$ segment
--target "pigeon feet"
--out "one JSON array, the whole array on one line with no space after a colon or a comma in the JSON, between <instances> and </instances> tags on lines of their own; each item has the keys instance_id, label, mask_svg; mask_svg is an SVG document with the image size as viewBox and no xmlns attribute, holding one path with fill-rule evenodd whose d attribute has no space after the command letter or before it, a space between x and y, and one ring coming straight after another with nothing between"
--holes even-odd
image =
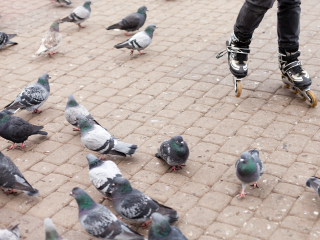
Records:
<instances>
[{"instance_id":1,"label":"pigeon feet","mask_svg":"<svg viewBox=\"0 0 320 240\"><path fill-rule=\"evenodd\" d=\"M37 113L39 114L43 111L41 111L37 109L36 109L31 113L36 114Z\"/></svg>"},{"instance_id":2,"label":"pigeon feet","mask_svg":"<svg viewBox=\"0 0 320 240\"><path fill-rule=\"evenodd\" d=\"M10 191L10 189L6 191L5 191L2 189L6 195L17 193L17 192L12 189Z\"/></svg>"},{"instance_id":3,"label":"pigeon feet","mask_svg":"<svg viewBox=\"0 0 320 240\"><path fill-rule=\"evenodd\" d=\"M172 166L171 170L169 171L172 172L172 171L176 172L176 170L182 169L183 166L185 166L185 164L183 164L176 166Z\"/></svg>"},{"instance_id":4,"label":"pigeon feet","mask_svg":"<svg viewBox=\"0 0 320 240\"><path fill-rule=\"evenodd\" d=\"M104 199L112 201L112 198L104 197L103 196Z\"/></svg>"},{"instance_id":5,"label":"pigeon feet","mask_svg":"<svg viewBox=\"0 0 320 240\"><path fill-rule=\"evenodd\" d=\"M105 160L105 158L101 156L98 158L101 160Z\"/></svg>"},{"instance_id":6,"label":"pigeon feet","mask_svg":"<svg viewBox=\"0 0 320 240\"><path fill-rule=\"evenodd\" d=\"M73 128L73 131L81 131L80 128Z\"/></svg>"},{"instance_id":7,"label":"pigeon feet","mask_svg":"<svg viewBox=\"0 0 320 240\"><path fill-rule=\"evenodd\" d=\"M255 188L259 188L259 187L256 181L255 183L254 181L253 185L250 186L253 186Z\"/></svg>"},{"instance_id":8,"label":"pigeon feet","mask_svg":"<svg viewBox=\"0 0 320 240\"><path fill-rule=\"evenodd\" d=\"M122 217L118 217L119 220L122 220Z\"/></svg>"},{"instance_id":9,"label":"pigeon feet","mask_svg":"<svg viewBox=\"0 0 320 240\"><path fill-rule=\"evenodd\" d=\"M27 145L23 143L22 144L19 148L18 146L18 149L22 149Z\"/></svg>"},{"instance_id":10,"label":"pigeon feet","mask_svg":"<svg viewBox=\"0 0 320 240\"><path fill-rule=\"evenodd\" d=\"M130 33L129 35L128 32L125 33L126 36L130 36L131 37Z\"/></svg>"},{"instance_id":11,"label":"pigeon feet","mask_svg":"<svg viewBox=\"0 0 320 240\"><path fill-rule=\"evenodd\" d=\"M142 55L147 53L145 53L141 52L140 50L139 53Z\"/></svg>"},{"instance_id":12,"label":"pigeon feet","mask_svg":"<svg viewBox=\"0 0 320 240\"><path fill-rule=\"evenodd\" d=\"M133 56L133 54L134 50L131 50L131 54L129 55Z\"/></svg>"},{"instance_id":13,"label":"pigeon feet","mask_svg":"<svg viewBox=\"0 0 320 240\"><path fill-rule=\"evenodd\" d=\"M242 192L238 195L236 196L240 199L243 197L245 197L246 193L245 194L244 189L242 189Z\"/></svg>"},{"instance_id":14,"label":"pigeon feet","mask_svg":"<svg viewBox=\"0 0 320 240\"><path fill-rule=\"evenodd\" d=\"M15 144L13 142L12 146L7 149L8 151L11 150L15 149Z\"/></svg>"},{"instance_id":15,"label":"pigeon feet","mask_svg":"<svg viewBox=\"0 0 320 240\"><path fill-rule=\"evenodd\" d=\"M151 222L152 221L146 221L145 223L140 226L143 228L147 228L148 226Z\"/></svg>"},{"instance_id":16,"label":"pigeon feet","mask_svg":"<svg viewBox=\"0 0 320 240\"><path fill-rule=\"evenodd\" d=\"M81 28L85 28L85 26L82 26L79 22L78 26Z\"/></svg>"}]
</instances>

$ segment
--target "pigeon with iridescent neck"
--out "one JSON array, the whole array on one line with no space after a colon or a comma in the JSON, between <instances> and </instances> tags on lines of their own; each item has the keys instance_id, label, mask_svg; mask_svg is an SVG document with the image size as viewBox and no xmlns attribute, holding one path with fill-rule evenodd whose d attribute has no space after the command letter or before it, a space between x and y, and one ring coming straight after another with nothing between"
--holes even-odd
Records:
<instances>
[{"instance_id":1,"label":"pigeon with iridescent neck","mask_svg":"<svg viewBox=\"0 0 320 240\"><path fill-rule=\"evenodd\" d=\"M45 230L46 238L45 240L67 240L65 239L64 239L60 236L56 230L55 226L51 219L50 218L46 218L44 221L44 226Z\"/></svg>"},{"instance_id":2,"label":"pigeon with iridescent neck","mask_svg":"<svg viewBox=\"0 0 320 240\"><path fill-rule=\"evenodd\" d=\"M79 221L84 230L92 236L100 239L104 239L135 240L145 240L143 236L129 228L126 224L121 221L107 208L104 205L96 203L85 191L80 188L75 187L72 191L71 195L74 197L78 204L79 212Z\"/></svg>"},{"instance_id":3,"label":"pigeon with iridescent neck","mask_svg":"<svg viewBox=\"0 0 320 240\"><path fill-rule=\"evenodd\" d=\"M76 116L81 115L85 116L88 119L92 121L96 124L100 125L91 115L87 109L82 105L78 103L77 102L72 94L69 94L68 96L68 100L64 113L66 120L71 124L77 128L72 129L75 131L80 131L78 124L77 126Z\"/></svg>"},{"instance_id":4,"label":"pigeon with iridescent neck","mask_svg":"<svg viewBox=\"0 0 320 240\"><path fill-rule=\"evenodd\" d=\"M60 20L64 23L65 22L73 22L77 24L80 28L84 28L85 27L80 24L90 17L91 11L90 4L91 6L91 1L86 1L83 6L79 6L75 9L73 11L69 16L62 19Z\"/></svg>"},{"instance_id":5,"label":"pigeon with iridescent neck","mask_svg":"<svg viewBox=\"0 0 320 240\"><path fill-rule=\"evenodd\" d=\"M149 231L149 233L148 240L188 240L181 232L176 226L170 226L170 225L166 218L160 214L155 212L151 215L152 225Z\"/></svg>"},{"instance_id":6,"label":"pigeon with iridescent neck","mask_svg":"<svg viewBox=\"0 0 320 240\"><path fill-rule=\"evenodd\" d=\"M19 224L16 225L12 227L9 227L9 229L1 229L0 232L0 240L19 240L20 238L20 234L18 226Z\"/></svg>"},{"instance_id":7,"label":"pigeon with iridescent neck","mask_svg":"<svg viewBox=\"0 0 320 240\"><path fill-rule=\"evenodd\" d=\"M56 53L55 51L61 43L62 37L61 33L59 31L59 23L61 23L61 21L62 20L59 19L55 20L48 31L44 36L41 41L41 43L39 48L35 55L39 56L43 53L48 52L50 56Z\"/></svg>"},{"instance_id":8,"label":"pigeon with iridescent neck","mask_svg":"<svg viewBox=\"0 0 320 240\"><path fill-rule=\"evenodd\" d=\"M18 110L21 109L25 109L28 111L33 111L33 113L41 113L38 108L43 105L48 98L50 93L49 79L50 79L49 75L46 73L41 75L36 83L33 83L24 88L17 96L15 100L6 106L5 107L6 110L11 112L14 113Z\"/></svg>"},{"instance_id":9,"label":"pigeon with iridescent neck","mask_svg":"<svg viewBox=\"0 0 320 240\"><path fill-rule=\"evenodd\" d=\"M141 54L145 54L141 52L141 51L148 47L151 43L152 42L153 34L154 30L158 27L155 26L157 25L151 24L143 31L137 33L130 38L125 41L125 42L115 45L114 47L118 49L123 48L131 49L131 55L133 55L134 50L140 51L139 52Z\"/></svg>"},{"instance_id":10,"label":"pigeon with iridescent neck","mask_svg":"<svg viewBox=\"0 0 320 240\"><path fill-rule=\"evenodd\" d=\"M177 135L178 136L175 136L171 139L163 142L158 150L158 152L155 156L158 158L162 159L168 163L172 167L170 171L175 171L184 166L189 156L189 149L187 144L183 139L181 136Z\"/></svg>"},{"instance_id":11,"label":"pigeon with iridescent neck","mask_svg":"<svg viewBox=\"0 0 320 240\"><path fill-rule=\"evenodd\" d=\"M247 152L242 153L240 159L238 159L235 165L235 169L236 175L241 182L242 182L242 190L241 194L238 195L238 199L239 198L245 197L245 190L246 184L253 183L254 188L258 186L257 182L260 178L263 173L263 164L259 157L259 151L255 149L252 149Z\"/></svg>"},{"instance_id":12,"label":"pigeon with iridescent neck","mask_svg":"<svg viewBox=\"0 0 320 240\"><path fill-rule=\"evenodd\" d=\"M63 6L62 3L66 3L64 4L68 5L72 4L70 0L54 0L56 1L52 1L52 3L59 3L60 5L61 8Z\"/></svg>"},{"instance_id":13,"label":"pigeon with iridescent neck","mask_svg":"<svg viewBox=\"0 0 320 240\"><path fill-rule=\"evenodd\" d=\"M107 30L118 29L125 30L128 32L130 32L138 30L143 26L145 22L147 17L146 13L147 9L147 7L143 6L139 8L137 12L129 14L129 15L124 18L118 23L115 24L108 27ZM128 36L131 36L127 33L124 33Z\"/></svg>"},{"instance_id":14,"label":"pigeon with iridescent neck","mask_svg":"<svg viewBox=\"0 0 320 240\"><path fill-rule=\"evenodd\" d=\"M106 154L122 156L131 155L137 151L138 147L137 145L130 144L122 142L118 139L114 137L104 128L99 125L95 124L84 116L79 114L76 118L77 120L77 124L81 131L81 140L84 146L90 150L98 152L102 154ZM104 159L101 156L100 159Z\"/></svg>"}]
</instances>

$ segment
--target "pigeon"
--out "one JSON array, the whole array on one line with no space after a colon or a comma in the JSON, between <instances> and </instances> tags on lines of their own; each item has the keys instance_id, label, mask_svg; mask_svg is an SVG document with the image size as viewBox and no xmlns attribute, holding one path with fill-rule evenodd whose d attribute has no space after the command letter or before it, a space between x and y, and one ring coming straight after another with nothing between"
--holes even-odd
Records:
<instances>
[{"instance_id":1,"label":"pigeon","mask_svg":"<svg viewBox=\"0 0 320 240\"><path fill-rule=\"evenodd\" d=\"M115 45L114 47L118 49L122 48L126 48L131 49L131 55L133 55L134 50L140 51L138 52L141 54L145 54L140 52L150 45L152 41L153 35L154 30L157 28L156 25L152 24L148 26L145 31L139 32L134 35L130 38L125 41L125 42Z\"/></svg>"},{"instance_id":2,"label":"pigeon","mask_svg":"<svg viewBox=\"0 0 320 240\"><path fill-rule=\"evenodd\" d=\"M83 6L79 6L73 10L73 11L69 16L64 18L60 21L65 22L73 22L77 24L80 28L84 28L85 27L80 24L90 17L91 11L90 4L91 6L91 1L86 1Z\"/></svg>"},{"instance_id":3,"label":"pigeon","mask_svg":"<svg viewBox=\"0 0 320 240\"><path fill-rule=\"evenodd\" d=\"M174 226L170 226L169 222L166 219L166 218L159 213L154 212L151 216L152 224L152 225L149 231L148 240L188 240L181 232L178 228Z\"/></svg>"},{"instance_id":4,"label":"pigeon","mask_svg":"<svg viewBox=\"0 0 320 240\"><path fill-rule=\"evenodd\" d=\"M178 135L179 136L175 136L169 140L167 140L162 143L155 156L158 158L162 159L168 163L172 167L170 171L170 172L174 170L176 173L176 169L177 171L179 167L185 166L185 164L189 156L189 149L187 144L183 139L182 137Z\"/></svg>"},{"instance_id":5,"label":"pigeon","mask_svg":"<svg viewBox=\"0 0 320 240\"><path fill-rule=\"evenodd\" d=\"M128 180L124 178L120 177L116 177L113 181L114 189L111 194L113 199L112 203L114 208L119 215L124 219L139 223L146 222L140 227L147 227L150 222L146 221L150 219L152 213L157 212L162 214L169 223L172 223L178 221L178 213L173 209L160 204L158 202L134 188L132 188Z\"/></svg>"},{"instance_id":6,"label":"pigeon","mask_svg":"<svg viewBox=\"0 0 320 240\"><path fill-rule=\"evenodd\" d=\"M112 161L103 161L91 154L88 154L86 158L87 158L89 165L89 173L90 179L93 185L104 195L106 199L111 199L111 193L113 189L113 179L117 177L122 177L121 173L119 169L116 164Z\"/></svg>"},{"instance_id":7,"label":"pigeon","mask_svg":"<svg viewBox=\"0 0 320 240\"><path fill-rule=\"evenodd\" d=\"M44 218L44 226L46 235L46 239L44 240L64 240L57 232L54 224L50 218L46 218L45 220Z\"/></svg>"},{"instance_id":8,"label":"pigeon","mask_svg":"<svg viewBox=\"0 0 320 240\"><path fill-rule=\"evenodd\" d=\"M134 154L137 150L138 146L122 142L118 139L114 137L105 129L99 125L94 124L83 115L77 115L77 123L80 128L81 132L81 140L84 146L90 150L98 152L102 154L106 154L122 156L130 155ZM100 159L104 159L101 156Z\"/></svg>"},{"instance_id":9,"label":"pigeon","mask_svg":"<svg viewBox=\"0 0 320 240\"><path fill-rule=\"evenodd\" d=\"M91 235L97 238L106 240L108 239L131 240L145 240L143 236L129 228L126 224L121 221L107 208L104 205L96 203L85 191L80 188L76 187L72 191L71 195L74 197L78 204L79 210L79 221L84 230Z\"/></svg>"},{"instance_id":10,"label":"pigeon","mask_svg":"<svg viewBox=\"0 0 320 240\"><path fill-rule=\"evenodd\" d=\"M47 135L48 133L44 131L39 131L44 127L42 126L37 126L33 125L22 119L18 117L9 115L2 111L1 113L0 111L0 136L8 140L13 142L13 144L8 150L14 149L15 147L15 143L22 143L22 145L18 148L21 149L25 146L24 141L26 141L27 140L29 136L38 134L41 135Z\"/></svg>"},{"instance_id":11,"label":"pigeon","mask_svg":"<svg viewBox=\"0 0 320 240\"><path fill-rule=\"evenodd\" d=\"M18 226L20 224L18 224L14 226L9 228L10 229L4 229L0 230L0 239L3 240L19 240L20 238L20 234Z\"/></svg>"},{"instance_id":12,"label":"pigeon","mask_svg":"<svg viewBox=\"0 0 320 240\"><path fill-rule=\"evenodd\" d=\"M242 190L241 194L238 195L238 198L245 197L246 192L244 192L246 185L253 182L253 184L254 188L258 186L257 182L260 178L263 173L263 164L259 157L259 151L255 149L252 149L247 152L242 153L240 159L238 159L235 165L235 169L236 175L238 178L242 183Z\"/></svg>"},{"instance_id":13,"label":"pigeon","mask_svg":"<svg viewBox=\"0 0 320 240\"><path fill-rule=\"evenodd\" d=\"M16 36L18 35L16 34L7 34L3 32L0 32L0 49L2 49L5 45L9 44L16 45L19 43L17 43L9 40Z\"/></svg>"},{"instance_id":14,"label":"pigeon","mask_svg":"<svg viewBox=\"0 0 320 240\"><path fill-rule=\"evenodd\" d=\"M137 12L129 14L129 15L124 18L118 23L115 24L108 27L107 30L118 29L125 30L128 32L139 30L144 24L148 15L146 15L147 7L143 6L139 8ZM124 33L128 36L131 36L127 33Z\"/></svg>"},{"instance_id":15,"label":"pigeon","mask_svg":"<svg viewBox=\"0 0 320 240\"><path fill-rule=\"evenodd\" d=\"M307 186L315 190L318 194L320 197L320 187L319 189L320 183L320 179L316 177L313 177L309 178L306 182L306 186Z\"/></svg>"},{"instance_id":16,"label":"pigeon","mask_svg":"<svg viewBox=\"0 0 320 240\"><path fill-rule=\"evenodd\" d=\"M52 1L52 3L56 3L56 2L60 4L60 7L64 6L62 4L63 1L66 5L68 5L72 4L70 0L54 0L56 1Z\"/></svg>"},{"instance_id":17,"label":"pigeon","mask_svg":"<svg viewBox=\"0 0 320 240\"><path fill-rule=\"evenodd\" d=\"M12 189L4 193L7 193L5 194L15 193L14 189L20 190L30 196L35 196L39 195L39 191L31 186L24 177L17 167L12 161L10 157L3 155L0 151L0 187L3 188L1 187Z\"/></svg>"},{"instance_id":18,"label":"pigeon","mask_svg":"<svg viewBox=\"0 0 320 240\"><path fill-rule=\"evenodd\" d=\"M20 109L25 109L28 111L33 111L33 113L40 113L42 112L38 110L39 107L43 105L46 100L48 99L50 92L49 80L51 77L46 73L41 75L36 83L33 83L24 88L17 96L15 100L6 106L5 105L5 110L9 111L13 113Z\"/></svg>"},{"instance_id":19,"label":"pigeon","mask_svg":"<svg viewBox=\"0 0 320 240\"><path fill-rule=\"evenodd\" d=\"M69 94L68 96L68 100L64 113L66 120L72 125L76 126L77 128L72 129L75 131L80 131L78 124L77 126L76 116L78 115L82 115L86 117L87 119L91 120L96 124L100 125L91 115L87 109L82 105L78 104L72 94Z\"/></svg>"},{"instance_id":20,"label":"pigeon","mask_svg":"<svg viewBox=\"0 0 320 240\"><path fill-rule=\"evenodd\" d=\"M58 19L54 21L50 28L46 33L42 39L38 51L34 54L38 56L39 56L43 53L48 52L50 56L57 53L55 50L57 49L61 42L62 38L62 36L60 32L59 31L59 23L61 23L61 21L62 20Z\"/></svg>"}]
</instances>

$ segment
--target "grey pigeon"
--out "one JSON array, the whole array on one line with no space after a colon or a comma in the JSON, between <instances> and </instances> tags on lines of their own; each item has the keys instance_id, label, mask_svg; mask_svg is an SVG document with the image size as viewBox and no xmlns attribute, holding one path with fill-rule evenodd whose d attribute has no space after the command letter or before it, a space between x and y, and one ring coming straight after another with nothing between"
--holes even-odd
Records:
<instances>
[{"instance_id":1,"label":"grey pigeon","mask_svg":"<svg viewBox=\"0 0 320 240\"><path fill-rule=\"evenodd\" d=\"M313 177L309 178L306 182L306 186L307 186L315 190L320 197L320 179L316 177Z\"/></svg>"},{"instance_id":2,"label":"grey pigeon","mask_svg":"<svg viewBox=\"0 0 320 240\"><path fill-rule=\"evenodd\" d=\"M22 143L22 145L18 148L21 149L25 146L24 141L26 141L27 140L29 136L38 134L43 135L47 135L47 132L39 130L43 128L43 126L37 126L33 125L22 119L18 117L9 115L3 111L1 112L0 113L0 136L8 140L13 142L13 144L8 150L14 149L15 147L15 143Z\"/></svg>"},{"instance_id":3,"label":"grey pigeon","mask_svg":"<svg viewBox=\"0 0 320 240\"><path fill-rule=\"evenodd\" d=\"M181 232L178 228L174 226L170 226L169 222L167 221L165 217L158 213L154 213L151 215L152 225L149 231L149 233L148 240L188 240Z\"/></svg>"},{"instance_id":4,"label":"grey pigeon","mask_svg":"<svg viewBox=\"0 0 320 240\"><path fill-rule=\"evenodd\" d=\"M38 50L35 54L35 55L39 56L43 53L48 52L50 56L57 53L55 50L57 49L60 44L62 40L62 36L59 30L59 23L61 23L61 21L62 20L58 19L54 21L50 28L43 37L41 41L40 46Z\"/></svg>"},{"instance_id":5,"label":"grey pigeon","mask_svg":"<svg viewBox=\"0 0 320 240\"><path fill-rule=\"evenodd\" d=\"M163 142L158 150L158 152L155 156L167 162L172 167L170 171L175 171L184 166L189 156L189 149L187 144L183 139L181 136L177 135L170 139Z\"/></svg>"},{"instance_id":6,"label":"grey pigeon","mask_svg":"<svg viewBox=\"0 0 320 240\"><path fill-rule=\"evenodd\" d=\"M73 11L69 16L62 19L61 21L64 22L72 22L76 23L79 27L83 28L85 27L80 24L90 17L91 11L90 4L91 6L91 1L86 1L83 6L79 6L73 10Z\"/></svg>"},{"instance_id":7,"label":"grey pigeon","mask_svg":"<svg viewBox=\"0 0 320 240\"><path fill-rule=\"evenodd\" d=\"M128 180L122 177L118 177L114 179L114 189L111 194L113 199L112 203L114 208L119 215L123 218L134 222L141 223L145 222L141 227L146 227L151 222L147 222L150 218L152 213L157 212L163 215L168 222L171 223L178 221L178 213L173 209L160 204L158 202L134 188L132 188Z\"/></svg>"},{"instance_id":8,"label":"grey pigeon","mask_svg":"<svg viewBox=\"0 0 320 240\"><path fill-rule=\"evenodd\" d=\"M45 240L64 240L57 232L54 224L50 218L46 218L45 220L44 218L44 226L45 230L46 238Z\"/></svg>"},{"instance_id":9,"label":"grey pigeon","mask_svg":"<svg viewBox=\"0 0 320 240\"><path fill-rule=\"evenodd\" d=\"M144 24L148 15L146 15L147 7L143 6L139 8L137 12L129 14L129 15L124 18L118 23L115 24L108 27L107 30L118 29L125 30L128 32L139 30ZM126 34L127 36L131 36L127 33Z\"/></svg>"},{"instance_id":10,"label":"grey pigeon","mask_svg":"<svg viewBox=\"0 0 320 240\"><path fill-rule=\"evenodd\" d=\"M19 43L17 43L9 40L16 36L18 35L16 34L7 34L3 32L0 32L0 49L2 49L5 45L9 44L16 45Z\"/></svg>"},{"instance_id":11,"label":"grey pigeon","mask_svg":"<svg viewBox=\"0 0 320 240\"><path fill-rule=\"evenodd\" d=\"M84 230L91 235L97 238L106 240L108 239L131 240L144 240L143 236L129 228L126 224L121 221L107 208L104 205L96 203L85 191L80 188L75 187L72 191L71 195L75 198L78 204L79 210L79 221Z\"/></svg>"},{"instance_id":12,"label":"grey pigeon","mask_svg":"<svg viewBox=\"0 0 320 240\"><path fill-rule=\"evenodd\" d=\"M158 27L155 26L157 25L151 24L143 31L137 33L122 43L115 45L114 47L118 49L122 48L126 48L131 49L131 55L133 55L134 50L138 50L141 55L141 50L143 50L150 45L152 41L153 35L154 30Z\"/></svg>"},{"instance_id":13,"label":"grey pigeon","mask_svg":"<svg viewBox=\"0 0 320 240\"><path fill-rule=\"evenodd\" d=\"M235 169L236 175L238 178L242 183L242 190L241 194L238 195L238 198L245 197L246 192L244 192L246 185L246 184L253 183L254 188L258 186L257 182L260 178L263 173L263 164L259 157L259 151L255 149L252 149L247 152L242 153L240 159L238 159L235 165Z\"/></svg>"},{"instance_id":14,"label":"grey pigeon","mask_svg":"<svg viewBox=\"0 0 320 240\"><path fill-rule=\"evenodd\" d=\"M126 143L120 141L116 138L111 135L108 131L99 125L93 123L83 115L77 115L77 123L80 128L81 132L81 140L84 146L90 150L98 152L102 154L106 154L122 156L130 155L134 154L137 150L139 146Z\"/></svg>"},{"instance_id":15,"label":"grey pigeon","mask_svg":"<svg viewBox=\"0 0 320 240\"><path fill-rule=\"evenodd\" d=\"M61 4L64 3L67 5L68 5L72 4L70 0L54 0L56 1L52 1L52 3L56 3L56 2L60 4L60 7L64 6Z\"/></svg>"},{"instance_id":16,"label":"grey pigeon","mask_svg":"<svg viewBox=\"0 0 320 240\"><path fill-rule=\"evenodd\" d=\"M122 177L121 173L119 169L116 164L112 161L103 161L91 154L88 154L86 158L87 158L89 165L89 173L90 179L92 183L107 199L111 199L111 193L113 189L113 186L112 186L114 178L118 177Z\"/></svg>"},{"instance_id":17,"label":"grey pigeon","mask_svg":"<svg viewBox=\"0 0 320 240\"><path fill-rule=\"evenodd\" d=\"M12 189L6 192L7 194L14 193L13 189L20 190L30 196L35 196L39 195L39 191L31 186L24 177L17 167L12 161L9 157L4 155L0 152L0 187L2 187Z\"/></svg>"},{"instance_id":18,"label":"grey pigeon","mask_svg":"<svg viewBox=\"0 0 320 240\"><path fill-rule=\"evenodd\" d=\"M39 107L43 105L46 100L48 99L50 92L49 79L50 79L49 75L46 73L41 75L36 83L33 83L24 88L17 96L15 100L6 106L4 107L8 111L15 112L20 109L25 109L28 111L33 111L33 113L40 113L42 112L38 110Z\"/></svg>"},{"instance_id":19,"label":"grey pigeon","mask_svg":"<svg viewBox=\"0 0 320 240\"><path fill-rule=\"evenodd\" d=\"M18 225L11 227L8 229L4 229L0 230L0 240L19 240L20 238L20 234L19 230Z\"/></svg>"},{"instance_id":20,"label":"grey pigeon","mask_svg":"<svg viewBox=\"0 0 320 240\"><path fill-rule=\"evenodd\" d=\"M68 95L68 100L64 113L66 120L71 124L78 128L74 128L74 131L80 131L78 124L77 126L76 116L81 115L85 116L87 119L91 120L95 123L99 125L100 125L91 115L87 109L84 106L77 103L73 95L71 94Z\"/></svg>"}]
</instances>

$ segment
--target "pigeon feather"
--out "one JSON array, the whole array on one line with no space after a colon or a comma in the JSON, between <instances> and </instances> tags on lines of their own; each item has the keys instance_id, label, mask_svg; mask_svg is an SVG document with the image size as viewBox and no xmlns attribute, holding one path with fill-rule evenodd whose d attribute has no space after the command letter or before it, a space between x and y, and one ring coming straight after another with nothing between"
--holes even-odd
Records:
<instances>
[{"instance_id":1,"label":"pigeon feather","mask_svg":"<svg viewBox=\"0 0 320 240\"><path fill-rule=\"evenodd\" d=\"M1 229L0 232L0 239L3 240L19 240L20 238L20 234L18 226L19 224L14 226L7 229Z\"/></svg>"},{"instance_id":2,"label":"pigeon feather","mask_svg":"<svg viewBox=\"0 0 320 240\"><path fill-rule=\"evenodd\" d=\"M44 226L45 230L46 238L45 240L66 240L64 239L60 236L56 230L55 226L51 219L50 218L46 218L45 220L44 218Z\"/></svg>"},{"instance_id":3,"label":"pigeon feather","mask_svg":"<svg viewBox=\"0 0 320 240\"><path fill-rule=\"evenodd\" d=\"M320 179L316 177L313 177L309 178L306 182L306 186L307 186L315 190L318 195L320 196Z\"/></svg>"},{"instance_id":4,"label":"pigeon feather","mask_svg":"<svg viewBox=\"0 0 320 240\"><path fill-rule=\"evenodd\" d=\"M83 22L89 18L91 13L91 7L90 9L91 1L86 1L83 6L79 6L73 10L73 11L70 15L66 17L61 20L63 22L73 22L77 24L79 24Z\"/></svg>"},{"instance_id":5,"label":"pigeon feather","mask_svg":"<svg viewBox=\"0 0 320 240\"><path fill-rule=\"evenodd\" d=\"M18 43L10 41L10 39L11 39L16 36L18 35L16 34L7 34L3 32L0 32L0 49L2 49L5 45L10 44L14 45L18 44Z\"/></svg>"}]
</instances>

